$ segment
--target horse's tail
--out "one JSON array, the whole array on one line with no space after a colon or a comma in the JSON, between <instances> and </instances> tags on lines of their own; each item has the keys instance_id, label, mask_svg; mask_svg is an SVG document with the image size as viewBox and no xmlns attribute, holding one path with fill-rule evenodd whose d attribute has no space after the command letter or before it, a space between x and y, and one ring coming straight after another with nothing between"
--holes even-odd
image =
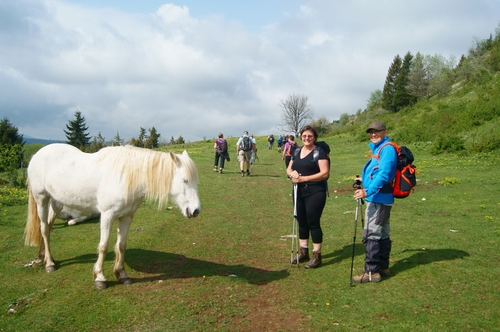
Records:
<instances>
[{"instance_id":1,"label":"horse's tail","mask_svg":"<svg viewBox=\"0 0 500 332\"><path fill-rule=\"evenodd\" d=\"M24 234L25 238L25 246L40 246L41 242L41 237L40 220L38 215L37 206L35 199L34 199L30 185L28 183L28 213L26 225Z\"/></svg>"}]
</instances>

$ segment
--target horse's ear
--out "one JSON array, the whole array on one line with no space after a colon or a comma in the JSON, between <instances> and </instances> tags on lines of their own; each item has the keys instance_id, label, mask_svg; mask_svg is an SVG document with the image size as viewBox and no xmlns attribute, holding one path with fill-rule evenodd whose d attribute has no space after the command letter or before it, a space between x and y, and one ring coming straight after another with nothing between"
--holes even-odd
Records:
<instances>
[{"instance_id":1,"label":"horse's ear","mask_svg":"<svg viewBox=\"0 0 500 332\"><path fill-rule=\"evenodd\" d=\"M188 157L188 154L186 150L184 150L182 154L183 155L187 157Z\"/></svg>"},{"instance_id":2,"label":"horse's ear","mask_svg":"<svg viewBox=\"0 0 500 332\"><path fill-rule=\"evenodd\" d=\"M169 151L170 156L173 161L174 161L179 167L181 163L177 155L171 151Z\"/></svg>"}]
</instances>

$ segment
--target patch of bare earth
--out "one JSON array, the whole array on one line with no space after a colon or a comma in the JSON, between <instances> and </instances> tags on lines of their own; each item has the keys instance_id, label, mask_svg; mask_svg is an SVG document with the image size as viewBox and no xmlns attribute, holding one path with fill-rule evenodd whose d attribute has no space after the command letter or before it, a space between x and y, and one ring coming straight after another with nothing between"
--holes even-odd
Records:
<instances>
[{"instance_id":1,"label":"patch of bare earth","mask_svg":"<svg viewBox=\"0 0 500 332\"><path fill-rule=\"evenodd\" d=\"M241 303L246 309L247 313L245 317L238 317L232 318L233 323L231 325L238 331L310 331L306 328L309 318L303 316L300 311L290 308L288 304L283 302L277 284L270 284L260 285L258 294L249 297Z\"/></svg>"}]
</instances>

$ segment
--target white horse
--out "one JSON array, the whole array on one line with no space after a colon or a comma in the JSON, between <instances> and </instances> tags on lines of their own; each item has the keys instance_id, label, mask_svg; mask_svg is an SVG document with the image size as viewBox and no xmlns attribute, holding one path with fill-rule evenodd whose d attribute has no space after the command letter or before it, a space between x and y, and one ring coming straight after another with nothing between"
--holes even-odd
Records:
<instances>
[{"instance_id":1,"label":"white horse","mask_svg":"<svg viewBox=\"0 0 500 332\"><path fill-rule=\"evenodd\" d=\"M81 211L67 207L68 206L63 206L62 210L56 215L54 211L51 206L52 202L49 206L49 212L48 219L50 224L56 217L67 222L68 225L74 225L85 221L90 219L99 217L99 214L88 213L84 213Z\"/></svg>"},{"instance_id":2,"label":"white horse","mask_svg":"<svg viewBox=\"0 0 500 332\"><path fill-rule=\"evenodd\" d=\"M187 218L196 217L200 211L200 203L197 190L198 174L194 163L185 151L181 154L159 152L130 146L108 147L92 154L84 153L72 146L64 144L50 144L39 150L32 158L28 167L28 186L29 192L28 215L25 233L25 245L40 246L39 256L44 259L46 271L51 272L55 270L55 264L50 249L50 231L55 217L48 219L50 207L54 210L55 215L59 214L64 206L88 214L100 214L100 225L101 233L98 248L98 258L93 270L95 284L97 288L106 288L106 279L103 272L103 263L108 250L110 233L114 220L118 219L117 239L115 250L114 274L121 283L130 284L131 280L124 267L124 258L127 236L134 214L145 198L158 201L159 210L167 201L170 196Z\"/></svg>"}]
</instances>

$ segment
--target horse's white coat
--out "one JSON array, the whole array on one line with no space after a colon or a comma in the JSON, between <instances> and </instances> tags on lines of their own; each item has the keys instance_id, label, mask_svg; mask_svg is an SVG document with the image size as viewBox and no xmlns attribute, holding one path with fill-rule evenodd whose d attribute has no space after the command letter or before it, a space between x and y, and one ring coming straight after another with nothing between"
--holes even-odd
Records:
<instances>
[{"instance_id":1,"label":"horse's white coat","mask_svg":"<svg viewBox=\"0 0 500 332\"><path fill-rule=\"evenodd\" d=\"M28 177L30 201L34 207L36 201L36 212L28 212L25 243L35 245L37 236L31 228L36 221L33 214L37 214L41 223L39 229L43 240L45 265L48 272L54 271L55 267L49 244L50 230L54 218L49 218L50 208L57 216L66 209L78 210L82 215L100 215L101 236L98 248L99 256L94 268L94 279L98 288L105 287L105 278L102 269L105 256L108 249L110 232L114 220L118 220L118 234L115 249L116 258L114 272L121 283L130 283L130 279L124 268L124 256L128 230L135 212L145 198L157 200L160 207L167 202L169 195L186 217L196 217L201 209L197 189L198 176L195 165L185 150L182 155L160 152L128 146L104 148L93 154L83 153L74 147L64 144L52 144L42 148L32 158L28 167Z\"/></svg>"}]
</instances>

